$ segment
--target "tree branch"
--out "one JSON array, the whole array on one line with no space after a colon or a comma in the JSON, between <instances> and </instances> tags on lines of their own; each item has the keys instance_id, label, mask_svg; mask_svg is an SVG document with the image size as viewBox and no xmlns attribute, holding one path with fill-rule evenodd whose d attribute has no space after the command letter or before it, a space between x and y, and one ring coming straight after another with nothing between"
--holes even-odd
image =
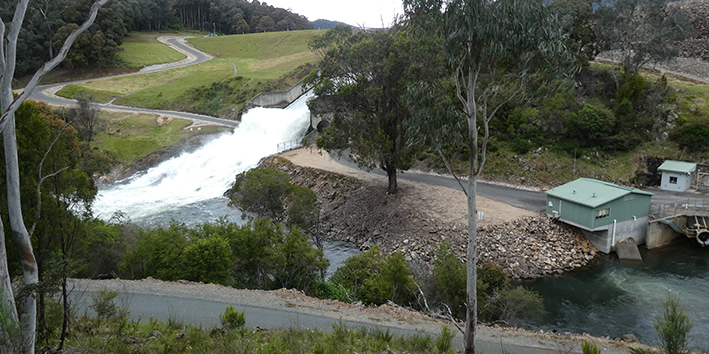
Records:
<instances>
[{"instance_id":1,"label":"tree branch","mask_svg":"<svg viewBox=\"0 0 709 354\"><path fill-rule=\"evenodd\" d=\"M41 196L41 188L45 180L55 176L69 168L65 167L48 175L43 176L43 165L52 149L69 125L66 122L57 135L53 140L44 155L39 164L38 171L38 175L39 179L38 181L36 190L37 202L35 217L29 231L29 235L32 236L36 227L41 214L42 199Z\"/></svg>"},{"instance_id":2,"label":"tree branch","mask_svg":"<svg viewBox=\"0 0 709 354\"><path fill-rule=\"evenodd\" d=\"M92 25L96 18L98 10L111 0L99 0L92 5L90 10L88 19L75 31L66 39L59 52L53 59L43 65L34 75L23 91L12 102L8 107L4 108L0 121L0 131L4 129L4 125L10 114L13 114L25 100L31 96L41 79L48 73L61 63L66 57L75 40ZM11 87L8 85L6 86L5 80L11 80L14 75L14 60L12 60L12 70L5 70L3 74L10 77L3 77L3 87ZM20 3L25 3L25 9L27 4L28 0L24 0ZM11 45L10 48L16 46L16 42L15 45ZM12 53L14 56L14 48Z\"/></svg>"},{"instance_id":3,"label":"tree branch","mask_svg":"<svg viewBox=\"0 0 709 354\"><path fill-rule=\"evenodd\" d=\"M449 172L451 173L456 180L466 196L467 197L468 196L468 192L467 190L462 183L460 179L455 173L452 168L451 164L439 148L438 147L437 151L439 154Z\"/></svg>"}]
</instances>

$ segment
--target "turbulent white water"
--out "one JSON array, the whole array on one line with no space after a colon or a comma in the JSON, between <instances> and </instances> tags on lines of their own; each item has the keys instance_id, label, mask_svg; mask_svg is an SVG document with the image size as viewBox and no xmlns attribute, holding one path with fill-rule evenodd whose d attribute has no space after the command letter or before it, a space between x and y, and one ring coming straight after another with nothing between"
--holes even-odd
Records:
<instances>
[{"instance_id":1,"label":"turbulent white water","mask_svg":"<svg viewBox=\"0 0 709 354\"><path fill-rule=\"evenodd\" d=\"M225 203L222 196L234 181L235 175L256 166L261 159L269 155L277 153L277 145L283 142L297 140L303 137L309 124L309 111L305 102L313 95L309 94L304 96L285 109L254 108L248 111L242 118L240 125L230 134L226 134L211 141L198 150L191 153L185 153L150 169L143 174L132 177L122 183L101 187L93 208L94 214L106 220L119 210L139 224L152 224L155 218L162 220L173 218L184 222L183 219L201 210L211 214L219 213ZM193 220L200 223L209 220Z\"/></svg>"}]
</instances>

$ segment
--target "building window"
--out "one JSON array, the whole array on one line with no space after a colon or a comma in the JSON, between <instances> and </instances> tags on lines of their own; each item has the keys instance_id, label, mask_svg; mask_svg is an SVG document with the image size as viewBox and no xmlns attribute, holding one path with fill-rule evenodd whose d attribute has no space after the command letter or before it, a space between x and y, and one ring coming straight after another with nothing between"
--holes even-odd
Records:
<instances>
[{"instance_id":1,"label":"building window","mask_svg":"<svg viewBox=\"0 0 709 354\"><path fill-rule=\"evenodd\" d=\"M595 214L595 218L598 219L605 218L610 216L610 208L604 208L606 209L601 209L596 211Z\"/></svg>"},{"instance_id":2,"label":"building window","mask_svg":"<svg viewBox=\"0 0 709 354\"><path fill-rule=\"evenodd\" d=\"M672 177L669 177L669 183L672 184L677 184L678 180L678 178L674 176L670 176Z\"/></svg>"}]
</instances>

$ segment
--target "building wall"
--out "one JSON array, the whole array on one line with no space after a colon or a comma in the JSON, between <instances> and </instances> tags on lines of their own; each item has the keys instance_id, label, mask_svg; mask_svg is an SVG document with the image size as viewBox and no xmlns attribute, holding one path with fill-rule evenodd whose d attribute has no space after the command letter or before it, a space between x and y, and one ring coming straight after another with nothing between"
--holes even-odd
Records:
<instances>
[{"instance_id":1,"label":"building wall","mask_svg":"<svg viewBox=\"0 0 709 354\"><path fill-rule=\"evenodd\" d=\"M593 214L594 216L592 225L594 229L612 224L614 219L618 221L618 222L632 220L648 216L650 212L651 202L652 196L632 193L622 198L620 198L595 208ZM599 219L595 219L595 211L606 208L610 208L610 215L607 217Z\"/></svg>"},{"instance_id":2,"label":"building wall","mask_svg":"<svg viewBox=\"0 0 709 354\"><path fill-rule=\"evenodd\" d=\"M631 193L625 197L620 198L592 209L588 207L547 195L547 202L546 211L547 215L553 216L555 210L559 215L559 219L575 224L580 227L585 227L590 231L607 228L616 220L620 222L647 217L650 212L651 196ZM610 208L610 214L605 218L595 219L596 211L600 210Z\"/></svg>"},{"instance_id":3,"label":"building wall","mask_svg":"<svg viewBox=\"0 0 709 354\"><path fill-rule=\"evenodd\" d=\"M677 191L681 192L691 187L692 175L686 175L686 174L667 171L663 171L661 179L661 189L669 191ZM677 177L677 183L675 184L670 183L670 177Z\"/></svg>"}]
</instances>

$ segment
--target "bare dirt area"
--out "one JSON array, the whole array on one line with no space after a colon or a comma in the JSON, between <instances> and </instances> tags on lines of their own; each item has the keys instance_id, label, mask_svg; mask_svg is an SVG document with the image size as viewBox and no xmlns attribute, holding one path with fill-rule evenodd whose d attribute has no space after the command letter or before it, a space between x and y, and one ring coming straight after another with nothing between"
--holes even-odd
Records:
<instances>
[{"instance_id":1,"label":"bare dirt area","mask_svg":"<svg viewBox=\"0 0 709 354\"><path fill-rule=\"evenodd\" d=\"M467 201L464 193L460 190L436 186L418 184L399 179L398 183L400 190L399 194L402 200L402 204L406 204L417 210L425 212L430 219L435 219L448 224L467 224ZM373 188L382 192L386 191L387 185L386 177L345 166L336 161L325 151L315 148L306 148L284 152L281 156L300 166L319 169L359 179ZM530 211L518 208L486 198L477 197L477 208L484 212L486 216L479 224L496 224L516 220L525 216L535 217L539 215Z\"/></svg>"}]
</instances>

